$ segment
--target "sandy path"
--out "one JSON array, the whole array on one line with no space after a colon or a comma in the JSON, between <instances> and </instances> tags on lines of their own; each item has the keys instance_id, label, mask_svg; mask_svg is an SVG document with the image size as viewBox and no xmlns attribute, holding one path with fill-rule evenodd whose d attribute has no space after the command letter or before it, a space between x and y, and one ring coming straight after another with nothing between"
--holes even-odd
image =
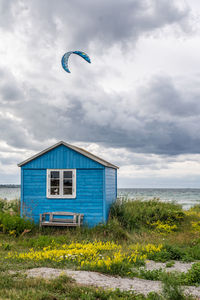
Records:
<instances>
[{"instance_id":1,"label":"sandy path","mask_svg":"<svg viewBox=\"0 0 200 300\"><path fill-rule=\"evenodd\" d=\"M146 261L146 264L145 269L147 270L151 270L160 269L164 270L168 272L176 271L181 272L186 272L191 268L194 263L195 262L186 263L178 261L175 261L173 266L171 267L166 267L166 263L163 263L151 261L149 260L150 261Z\"/></svg>"},{"instance_id":2,"label":"sandy path","mask_svg":"<svg viewBox=\"0 0 200 300\"><path fill-rule=\"evenodd\" d=\"M26 271L27 277L39 277L51 279L65 274L71 277L79 284L96 286L104 288L113 289L119 288L121 290L133 290L137 293L141 293L146 295L150 292L157 292L157 293L161 292L162 287L162 283L159 281L155 281L147 280L136 278L132 279L126 278L116 277L104 275L96 272L84 271L78 271L66 269L40 268L31 269ZM185 293L195 296L200 297L200 287L185 287Z\"/></svg>"}]
</instances>

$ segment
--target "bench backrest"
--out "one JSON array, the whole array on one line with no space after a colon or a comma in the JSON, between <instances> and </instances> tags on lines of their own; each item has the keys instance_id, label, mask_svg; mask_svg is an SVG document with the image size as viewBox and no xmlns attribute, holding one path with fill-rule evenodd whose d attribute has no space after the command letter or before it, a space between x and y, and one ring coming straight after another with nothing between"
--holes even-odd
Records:
<instances>
[{"instance_id":1,"label":"bench backrest","mask_svg":"<svg viewBox=\"0 0 200 300\"><path fill-rule=\"evenodd\" d=\"M40 222L47 221L46 218L46 216L49 216L49 218L48 222L53 223L53 222L62 223L81 224L83 219L83 214L68 212L45 212L40 215ZM62 218L66 216L66 217L68 216L70 218ZM54 216L57 216L55 219ZM60 219L59 217L60 215Z\"/></svg>"}]
</instances>

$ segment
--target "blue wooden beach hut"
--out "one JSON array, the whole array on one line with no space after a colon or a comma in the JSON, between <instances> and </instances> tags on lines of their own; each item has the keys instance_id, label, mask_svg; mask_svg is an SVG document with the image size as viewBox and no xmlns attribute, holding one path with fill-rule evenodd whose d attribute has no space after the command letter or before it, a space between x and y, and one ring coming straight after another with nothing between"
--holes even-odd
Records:
<instances>
[{"instance_id":1,"label":"blue wooden beach hut","mask_svg":"<svg viewBox=\"0 0 200 300\"><path fill-rule=\"evenodd\" d=\"M118 167L92 154L85 150L61 141L17 165L21 168L21 215L33 219L35 223L39 222L40 214L47 212L68 212L84 214L84 223L90 226L94 226L99 223L107 221L111 204L116 200L117 194L117 171Z\"/></svg>"}]
</instances>

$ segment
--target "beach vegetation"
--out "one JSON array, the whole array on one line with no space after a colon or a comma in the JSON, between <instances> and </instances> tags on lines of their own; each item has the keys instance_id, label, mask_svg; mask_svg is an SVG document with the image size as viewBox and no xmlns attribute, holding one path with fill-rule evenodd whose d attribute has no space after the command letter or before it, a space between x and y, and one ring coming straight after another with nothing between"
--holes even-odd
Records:
<instances>
[{"instance_id":1,"label":"beach vegetation","mask_svg":"<svg viewBox=\"0 0 200 300\"><path fill-rule=\"evenodd\" d=\"M4 233L8 233L9 235L18 236L24 232L24 230L31 230L34 226L32 222L23 218L16 214L4 213L0 213L0 230Z\"/></svg>"},{"instance_id":2,"label":"beach vegetation","mask_svg":"<svg viewBox=\"0 0 200 300\"><path fill-rule=\"evenodd\" d=\"M148 201L144 201L136 200L135 201L124 199L118 199L111 208L111 216L117 218L123 228L126 228L130 230L142 230L156 227L156 230L164 232L176 230L178 225L183 221L185 216L183 211L180 205L173 203L162 202L157 199L153 199Z\"/></svg>"},{"instance_id":3,"label":"beach vegetation","mask_svg":"<svg viewBox=\"0 0 200 300\"><path fill-rule=\"evenodd\" d=\"M131 271L133 267L138 266L145 265L145 260L148 256L150 254L161 251L163 245L158 245L148 244L144 246L138 244L132 245L124 249L120 245L113 242L106 242L96 241L94 242L72 243L68 244L58 245L54 242L49 246L39 250L30 249L28 252L20 252L20 253L12 251L8 253L6 259L14 259L20 261L24 260L29 261L41 262L43 261L47 263L51 261L55 263L59 266L69 265L69 263L73 263L79 269L97 271L104 272L102 273L119 274L125 276L131 276L132 272Z\"/></svg>"},{"instance_id":4,"label":"beach vegetation","mask_svg":"<svg viewBox=\"0 0 200 300\"><path fill-rule=\"evenodd\" d=\"M20 200L18 199L16 199L8 201L0 198L0 213L14 213L20 215Z\"/></svg>"},{"instance_id":5,"label":"beach vegetation","mask_svg":"<svg viewBox=\"0 0 200 300\"><path fill-rule=\"evenodd\" d=\"M4 278L0 278L0 294L5 295L5 299L50 299L73 299L146 299L150 300L171 299L192 299L183 295L181 285L200 285L200 234L198 227L200 220L200 208L196 206L187 211L183 210L180 205L173 203L164 203L156 199L145 201L132 201L128 200L119 200L112 206L108 223L99 225L92 228L85 226L78 228L40 228L29 220L19 217L19 203L7 204L4 200L0 201L0 271ZM147 296L137 295L132 292L108 291L76 285L70 278L64 277L53 280L42 280L25 278L20 272L16 275L8 274L6 270L17 271L37 267L50 267L69 268L83 270L97 271L102 273L128 277L137 277L149 280L161 280L163 284L163 296L152 293ZM194 262L189 272L174 274L161 269L155 270L147 270L145 266L147 260L166 262L166 267L170 267L176 261ZM22 280L25 287L21 288ZM6 277L7 283L3 282Z\"/></svg>"},{"instance_id":6,"label":"beach vegetation","mask_svg":"<svg viewBox=\"0 0 200 300\"><path fill-rule=\"evenodd\" d=\"M166 268L170 268L174 266L175 262L176 261L168 261L166 264Z\"/></svg>"},{"instance_id":7,"label":"beach vegetation","mask_svg":"<svg viewBox=\"0 0 200 300\"><path fill-rule=\"evenodd\" d=\"M156 222L151 224L152 227L156 229L154 230L162 234L166 234L171 233L177 230L177 226L176 224L170 225L172 224L165 222L167 223L164 223L159 220Z\"/></svg>"},{"instance_id":8,"label":"beach vegetation","mask_svg":"<svg viewBox=\"0 0 200 300\"><path fill-rule=\"evenodd\" d=\"M189 271L187 272L186 277L185 283L192 285L195 284L199 285L200 283L200 262L196 263L194 263Z\"/></svg>"},{"instance_id":9,"label":"beach vegetation","mask_svg":"<svg viewBox=\"0 0 200 300\"><path fill-rule=\"evenodd\" d=\"M105 290L101 288L93 287L89 287L75 283L73 279L65 275L59 277L55 279L28 278L24 275L19 273L11 274L3 272L5 273L0 274L0 296L2 300L6 299L17 300L30 300L28 299L37 300L67 300L65 299L76 300L78 299L83 300L138 300L161 300L160 296L152 293L152 294L147 296L136 294L132 291L109 290Z\"/></svg>"},{"instance_id":10,"label":"beach vegetation","mask_svg":"<svg viewBox=\"0 0 200 300\"><path fill-rule=\"evenodd\" d=\"M200 232L200 221L194 222L195 221L191 222L192 228L195 232Z\"/></svg>"},{"instance_id":11,"label":"beach vegetation","mask_svg":"<svg viewBox=\"0 0 200 300\"><path fill-rule=\"evenodd\" d=\"M184 294L184 290L182 286L181 280L179 275L175 273L170 274L164 273L162 275L163 293L164 299L169 300L185 300L186 298L186 296Z\"/></svg>"}]
</instances>

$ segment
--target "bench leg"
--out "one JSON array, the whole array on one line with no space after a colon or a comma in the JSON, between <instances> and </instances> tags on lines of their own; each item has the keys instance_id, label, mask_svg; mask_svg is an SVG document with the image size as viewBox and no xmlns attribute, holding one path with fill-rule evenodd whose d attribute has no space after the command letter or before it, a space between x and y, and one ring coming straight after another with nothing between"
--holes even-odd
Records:
<instances>
[{"instance_id":1,"label":"bench leg","mask_svg":"<svg viewBox=\"0 0 200 300\"><path fill-rule=\"evenodd\" d=\"M41 229L42 223L42 214L40 214L40 222L39 226Z\"/></svg>"},{"instance_id":2,"label":"bench leg","mask_svg":"<svg viewBox=\"0 0 200 300\"><path fill-rule=\"evenodd\" d=\"M79 213L78 218L78 225L80 228L80 224L81 216Z\"/></svg>"}]
</instances>

